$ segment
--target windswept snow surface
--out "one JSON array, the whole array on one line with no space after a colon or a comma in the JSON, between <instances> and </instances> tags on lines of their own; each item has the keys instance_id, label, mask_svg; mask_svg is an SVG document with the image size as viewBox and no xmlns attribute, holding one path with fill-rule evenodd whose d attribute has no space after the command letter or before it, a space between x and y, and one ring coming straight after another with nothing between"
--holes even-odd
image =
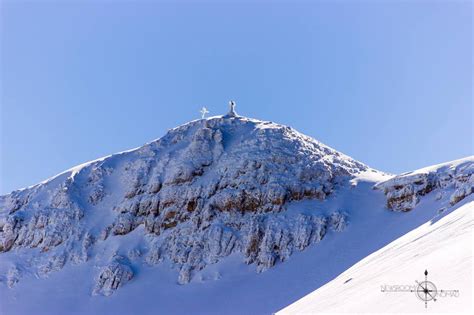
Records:
<instances>
[{"instance_id":1,"label":"windswept snow surface","mask_svg":"<svg viewBox=\"0 0 474 315\"><path fill-rule=\"evenodd\" d=\"M347 313L408 313L412 312L435 313L463 313L472 314L473 310L472 290L473 238L473 218L474 202L470 201L439 220L433 219L365 258L324 286L277 313L281 315L290 314ZM387 292L387 286L418 286L415 280L421 283L425 280L424 271L428 270L428 280L435 284L438 292L431 292L437 301L428 301L427 305L412 292ZM458 290L460 295L444 293L440 290Z\"/></svg>"},{"instance_id":2,"label":"windswept snow surface","mask_svg":"<svg viewBox=\"0 0 474 315\"><path fill-rule=\"evenodd\" d=\"M445 170L433 169L426 176L398 179L373 169L331 148L288 127L238 116L225 116L194 121L171 130L163 137L139 148L80 165L37 185L0 197L0 314L271 314L329 282L357 262L419 226L471 202L474 158L470 158ZM402 209L407 212L392 211L386 207L390 199L410 206Z\"/></svg>"}]
</instances>

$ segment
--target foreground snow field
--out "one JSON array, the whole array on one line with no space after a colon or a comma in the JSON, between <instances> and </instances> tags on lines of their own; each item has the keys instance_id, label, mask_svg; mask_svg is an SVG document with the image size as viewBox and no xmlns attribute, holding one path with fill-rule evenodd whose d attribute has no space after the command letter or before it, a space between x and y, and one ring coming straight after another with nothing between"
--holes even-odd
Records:
<instances>
[{"instance_id":1,"label":"foreground snow field","mask_svg":"<svg viewBox=\"0 0 474 315\"><path fill-rule=\"evenodd\" d=\"M0 197L0 314L272 314L324 285L361 260L411 231L437 220L441 223L447 213L465 213L473 200L474 156L395 177L376 170L286 126L232 115L194 121L171 130L164 137L138 148L80 165L41 183ZM413 271L415 275L427 268L435 275L436 267L427 266ZM458 247L465 248L466 244L459 242ZM444 234L457 235L456 230Z\"/></svg>"},{"instance_id":2,"label":"foreground snow field","mask_svg":"<svg viewBox=\"0 0 474 315\"><path fill-rule=\"evenodd\" d=\"M474 202L470 201L441 219L436 218L426 223L365 258L327 284L277 313L278 315L292 314L345 313L377 313L396 312L406 313L415 312L438 313L443 312L472 314L473 308L472 294L473 234L474 223L473 218ZM419 299L413 292L381 292L384 285L412 285L417 286L416 280L421 283L424 279L424 270L429 270L427 279L435 284L438 291L445 290L459 290L459 297L456 293L443 295L440 291L435 297L437 301L428 301L425 311L424 301Z\"/></svg>"}]
</instances>

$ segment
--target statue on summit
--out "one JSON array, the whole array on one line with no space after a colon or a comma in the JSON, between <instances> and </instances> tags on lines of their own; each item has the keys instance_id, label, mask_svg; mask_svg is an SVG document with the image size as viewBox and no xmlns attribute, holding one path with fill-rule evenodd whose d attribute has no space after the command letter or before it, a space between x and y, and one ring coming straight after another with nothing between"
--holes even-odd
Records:
<instances>
[{"instance_id":1,"label":"statue on summit","mask_svg":"<svg viewBox=\"0 0 474 315\"><path fill-rule=\"evenodd\" d=\"M230 101L229 104L230 109L228 114L225 116L232 117L236 117L237 115L236 111L235 110L236 105L235 101Z\"/></svg>"}]
</instances>

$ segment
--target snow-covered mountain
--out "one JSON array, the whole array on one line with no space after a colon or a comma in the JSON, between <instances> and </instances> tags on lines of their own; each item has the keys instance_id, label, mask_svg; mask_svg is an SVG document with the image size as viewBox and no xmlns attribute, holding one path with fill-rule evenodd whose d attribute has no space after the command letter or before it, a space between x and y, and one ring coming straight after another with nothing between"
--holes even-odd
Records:
<instances>
[{"instance_id":1,"label":"snow-covered mountain","mask_svg":"<svg viewBox=\"0 0 474 315\"><path fill-rule=\"evenodd\" d=\"M460 160L444 166L394 177L375 170L327 146L288 127L238 116L232 111L229 115L194 121L171 130L163 137L139 148L93 161L71 169L37 185L0 197L0 314L94 313L103 314L155 313L159 310L166 314L213 313L257 314L274 312L293 302L327 282L364 257L437 215L472 201L474 177L474 157Z\"/></svg>"}]
</instances>

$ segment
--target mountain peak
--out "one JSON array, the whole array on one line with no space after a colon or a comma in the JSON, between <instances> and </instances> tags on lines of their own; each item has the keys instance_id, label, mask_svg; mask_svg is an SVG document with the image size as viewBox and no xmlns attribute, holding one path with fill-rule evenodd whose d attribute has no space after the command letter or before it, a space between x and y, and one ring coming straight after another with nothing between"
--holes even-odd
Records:
<instances>
[{"instance_id":1,"label":"mountain peak","mask_svg":"<svg viewBox=\"0 0 474 315\"><path fill-rule=\"evenodd\" d=\"M241 253L247 263L255 263L259 272L268 269L278 261L286 259L295 248L302 249L323 238L327 229L343 230L346 218L342 212L283 215L290 204L304 200L322 201L368 167L286 126L239 116L235 112L235 103L231 103L231 110L228 115L192 121L170 130L161 138L136 149L116 154L75 167L41 184L0 197L0 226L0 251L6 252L14 248L27 249L39 248L43 252L80 262L89 260L89 247L106 243L110 239L129 234L142 227L144 236L148 238L147 263L158 264L164 255L180 270L179 283L188 283L196 271L235 252ZM120 266L130 260L122 259L129 254L122 249L118 259L115 252L105 253L101 258L106 264L104 278L120 272L131 278L129 268ZM265 234L272 238L277 226L292 239L297 237L300 241L285 245L263 240L259 235ZM94 292L111 292L106 280ZM184 243L191 251L180 252ZM211 239L214 245L207 244L204 239ZM297 228L287 230L288 224ZM77 249L81 254L71 255ZM44 254L45 259L51 259L50 255Z\"/></svg>"},{"instance_id":2,"label":"mountain peak","mask_svg":"<svg viewBox=\"0 0 474 315\"><path fill-rule=\"evenodd\" d=\"M135 278L141 278L141 271L160 265L168 266L179 284L184 284L207 277L206 273L232 256L262 272L288 260L294 253L325 241L326 237L335 240L351 224L362 233L368 233L364 221L376 230L381 223L373 218L388 220L383 214L386 209L410 211L429 193L438 190L436 199L450 207L469 199L473 191L472 159L461 161L454 166L443 166L419 174L397 176L387 180L385 175L287 126L237 115L232 106L233 114L195 120L170 130L162 137L135 149L115 154L77 166L37 185L0 197L0 281L13 288L31 273L43 279L69 265L85 265L90 282L87 286L88 294L108 296ZM386 195L387 204L383 204L381 189ZM352 249L344 241L341 246L348 250ZM210 279L218 279L220 275L213 275ZM363 234L362 240L371 236Z\"/></svg>"}]
</instances>

